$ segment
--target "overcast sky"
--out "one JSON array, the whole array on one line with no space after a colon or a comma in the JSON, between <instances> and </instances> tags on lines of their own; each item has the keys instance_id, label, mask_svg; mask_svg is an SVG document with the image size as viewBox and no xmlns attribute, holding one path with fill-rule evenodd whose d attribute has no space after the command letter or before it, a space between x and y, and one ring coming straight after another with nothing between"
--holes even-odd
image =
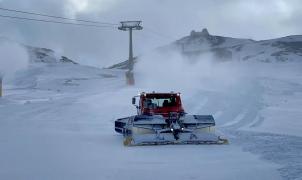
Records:
<instances>
[{"instance_id":1,"label":"overcast sky","mask_svg":"<svg viewBox=\"0 0 302 180\"><path fill-rule=\"evenodd\" d=\"M208 28L210 34L242 38L251 38L256 40L267 39L296 34L302 34L302 0L296 0L182 0L21 0L0 0L0 7L20 10L37 12L59 16L63 16L74 18L103 21L113 23L118 23L123 20L142 20L145 29L134 32L134 52L136 55L145 53L156 47L166 44L189 34L192 29L199 31L203 28ZM103 29L90 28L34 22L24 22L15 20L0 18L0 36L4 36L16 41L35 46L50 48L55 50L84 64L96 65L101 67L127 59L128 54L128 34L113 28ZM0 15L18 15L15 13L9 13L4 11L0 11ZM26 17L22 14L17 16ZM30 17L38 18L33 16L25 16Z\"/></svg>"}]
</instances>

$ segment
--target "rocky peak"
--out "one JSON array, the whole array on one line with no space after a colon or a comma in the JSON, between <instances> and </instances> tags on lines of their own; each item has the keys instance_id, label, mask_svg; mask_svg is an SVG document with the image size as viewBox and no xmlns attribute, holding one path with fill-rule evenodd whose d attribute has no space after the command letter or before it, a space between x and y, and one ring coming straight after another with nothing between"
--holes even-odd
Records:
<instances>
[{"instance_id":1,"label":"rocky peak","mask_svg":"<svg viewBox=\"0 0 302 180\"><path fill-rule=\"evenodd\" d=\"M191 32L190 36L194 37L198 36L202 36L206 37L210 36L210 35L207 29L205 27L204 30L203 28L201 32L197 32L193 30Z\"/></svg>"},{"instance_id":2,"label":"rocky peak","mask_svg":"<svg viewBox=\"0 0 302 180\"><path fill-rule=\"evenodd\" d=\"M209 36L210 35L207 29L205 28L203 29L202 30L201 35L205 36Z\"/></svg>"}]
</instances>

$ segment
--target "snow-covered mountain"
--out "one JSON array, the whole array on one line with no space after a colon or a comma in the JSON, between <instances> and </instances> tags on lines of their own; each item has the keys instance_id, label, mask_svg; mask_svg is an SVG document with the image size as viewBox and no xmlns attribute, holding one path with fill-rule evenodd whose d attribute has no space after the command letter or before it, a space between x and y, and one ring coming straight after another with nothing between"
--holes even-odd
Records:
<instances>
[{"instance_id":1,"label":"snow-covered mountain","mask_svg":"<svg viewBox=\"0 0 302 180\"><path fill-rule=\"evenodd\" d=\"M30 57L29 58L31 63L52 63L68 63L77 64L76 62L64 56L60 56L56 54L53 50L45 48L36 47L28 46L24 46L27 50L28 52Z\"/></svg>"},{"instance_id":2,"label":"snow-covered mountain","mask_svg":"<svg viewBox=\"0 0 302 180\"><path fill-rule=\"evenodd\" d=\"M29 63L65 63L78 64L78 63L65 56L63 56L51 49L40 47L36 47L20 43L5 37L1 36L0 37L0 44L3 45L3 44L7 47L13 51L16 46L25 50L27 53L29 57L28 56ZM8 52L6 53L10 53L12 52ZM19 52L15 52L13 53L17 53ZM3 55L2 58L4 58Z\"/></svg>"},{"instance_id":3,"label":"snow-covered mountain","mask_svg":"<svg viewBox=\"0 0 302 180\"><path fill-rule=\"evenodd\" d=\"M130 61L126 60L121 62L108 67L106 68L109 69L120 69L124 70L129 68L129 62ZM136 63L138 59L138 57L135 57L134 59L134 63Z\"/></svg>"},{"instance_id":4,"label":"snow-covered mountain","mask_svg":"<svg viewBox=\"0 0 302 180\"><path fill-rule=\"evenodd\" d=\"M191 31L190 35L186 36L167 45L159 48L157 50L162 53L172 52L176 51L188 57L193 58L197 58L201 55L210 53L213 57L213 59L220 61L248 61L271 62L284 62L295 61L302 62L302 35L296 35L290 36L274 39L266 40L262 40L258 41L250 39L244 39L228 37L219 36L210 34L207 29L203 29L201 32ZM123 61L123 62L110 66L109 69L115 68L120 69L127 69L128 61Z\"/></svg>"},{"instance_id":5,"label":"snow-covered mountain","mask_svg":"<svg viewBox=\"0 0 302 180\"><path fill-rule=\"evenodd\" d=\"M301 61L302 61L302 35L298 35L290 36L274 39L257 41L249 39L243 39L211 35L206 28L200 32L192 31L189 36L186 36L176 41L169 45L164 48L165 50L170 49L177 50L188 56L198 56L209 52L213 53L215 59L222 60L252 61L269 62Z\"/></svg>"}]
</instances>

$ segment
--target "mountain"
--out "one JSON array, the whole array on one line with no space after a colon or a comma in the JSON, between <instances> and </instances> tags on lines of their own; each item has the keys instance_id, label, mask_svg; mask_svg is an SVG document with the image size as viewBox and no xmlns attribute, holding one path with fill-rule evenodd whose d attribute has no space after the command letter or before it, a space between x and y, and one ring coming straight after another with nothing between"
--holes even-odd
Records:
<instances>
[{"instance_id":1,"label":"mountain","mask_svg":"<svg viewBox=\"0 0 302 180\"><path fill-rule=\"evenodd\" d=\"M243 39L227 37L213 35L209 34L208 29L204 29L200 32L192 31L190 35L182 38L174 42L166 47L165 48L175 49L179 51L188 56L198 56L204 53L212 52L215 58L221 60L253 61L268 62L302 61L302 35L289 36L275 39L257 41L250 39Z\"/></svg>"},{"instance_id":2,"label":"mountain","mask_svg":"<svg viewBox=\"0 0 302 180\"><path fill-rule=\"evenodd\" d=\"M190 35L181 38L168 45L156 49L162 53L177 51L186 56L193 58L197 58L201 55L208 53L211 53L214 57L215 60L222 61L228 61L232 60L237 61L247 61L270 62L281 62L298 61L302 61L302 35L296 35L288 36L280 38L265 40L255 41L257 40L227 37L219 36L210 34L207 29L203 29L201 32L191 31ZM115 68L122 69L126 68L127 61L116 64L109 68Z\"/></svg>"},{"instance_id":3,"label":"mountain","mask_svg":"<svg viewBox=\"0 0 302 180\"><path fill-rule=\"evenodd\" d=\"M121 70L129 69L129 62L130 61L126 60L125 61L115 64L106 68L107 69L123 69ZM139 57L134 57L134 63L136 63L138 58Z\"/></svg>"},{"instance_id":4,"label":"mountain","mask_svg":"<svg viewBox=\"0 0 302 180\"><path fill-rule=\"evenodd\" d=\"M0 36L0 44L5 44L11 46L11 45L14 46L14 45L21 46L21 48L25 48L25 49L28 53L30 63L65 63L78 64L78 63L65 56L62 56L57 53L51 49L39 47L35 47L19 43L6 37Z\"/></svg>"},{"instance_id":5,"label":"mountain","mask_svg":"<svg viewBox=\"0 0 302 180\"><path fill-rule=\"evenodd\" d=\"M28 52L30 57L29 58L31 63L64 63L79 64L74 61L64 56L60 56L56 55L56 54L53 50L45 48L34 47L30 46L24 46L27 50Z\"/></svg>"}]
</instances>

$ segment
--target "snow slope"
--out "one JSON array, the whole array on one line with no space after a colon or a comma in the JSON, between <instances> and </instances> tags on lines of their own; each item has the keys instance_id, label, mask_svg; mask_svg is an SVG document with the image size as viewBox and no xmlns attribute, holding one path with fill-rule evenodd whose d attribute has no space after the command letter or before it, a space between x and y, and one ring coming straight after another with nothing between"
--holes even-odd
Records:
<instances>
[{"instance_id":1,"label":"snow slope","mask_svg":"<svg viewBox=\"0 0 302 180\"><path fill-rule=\"evenodd\" d=\"M300 152L302 148L302 110L302 66L302 62L272 63L260 63L256 61L229 61L222 63L214 63L210 61L200 61L188 63L186 55L182 56L168 55L163 62L160 56L144 57L144 61L138 61L135 70L137 84L133 87L126 87L124 77L124 70L110 69L102 69L81 65L48 49L25 46L29 53L31 61L27 70L18 72L13 79L4 81L4 97L0 98L0 179L28 180L55 179L132 179L252 179L302 179L302 156ZM230 145L197 145L126 147L122 145L122 136L114 132L114 119L135 114L136 110L131 104L131 97L142 91L154 91L164 92L173 90L181 92L185 110L191 114L214 114L218 130L230 139ZM256 42L251 40L225 39L211 37L209 41L222 48L225 42L233 47L243 42L247 44ZM211 36L207 31L191 34L196 38ZM229 54L222 50L218 53ZM286 37L283 42L288 42Z\"/></svg>"},{"instance_id":2,"label":"snow slope","mask_svg":"<svg viewBox=\"0 0 302 180\"><path fill-rule=\"evenodd\" d=\"M200 32L192 31L190 35L182 38L167 46L163 48L165 51L169 49L177 50L188 56L195 57L209 52L215 54L215 59L225 60L247 61L270 62L281 62L292 61L301 62L302 58L302 36L300 35L289 36L275 39L257 41L249 39L243 39L227 37L212 35L206 30L208 29L204 29Z\"/></svg>"},{"instance_id":3,"label":"snow slope","mask_svg":"<svg viewBox=\"0 0 302 180\"><path fill-rule=\"evenodd\" d=\"M301 179L301 157L300 153L301 145L301 123L294 117L300 117L299 110L302 105L298 99L300 95L301 75L300 66L293 64L276 67L282 70L283 75L277 76L266 72L274 72L275 67L266 66L254 77L249 77L243 87L241 81L237 81L227 92L213 88L215 84L220 82L219 78L215 80L213 86L204 86L190 93L191 89L186 89L183 93L183 100L186 110L190 113L214 114L218 125L218 130L222 131L230 138L231 144L226 146L214 145L200 145L159 146L135 147L127 148L122 145L122 137L114 132L113 122L117 118L135 114L135 108L130 105L131 97L141 91L154 90L142 83L134 87L125 87L124 71L100 69L68 63L46 64L30 64L29 70L17 75L15 80L4 85L4 96L0 101L0 179L73 179L213 179ZM273 111L276 106L285 111L289 117L284 127L279 126L285 120ZM291 150L280 155L280 144L287 144L286 148ZM287 99L287 104L279 99ZM298 114L290 113L296 110ZM260 122L256 117L262 117ZM275 143L274 139L281 140Z\"/></svg>"}]
</instances>

